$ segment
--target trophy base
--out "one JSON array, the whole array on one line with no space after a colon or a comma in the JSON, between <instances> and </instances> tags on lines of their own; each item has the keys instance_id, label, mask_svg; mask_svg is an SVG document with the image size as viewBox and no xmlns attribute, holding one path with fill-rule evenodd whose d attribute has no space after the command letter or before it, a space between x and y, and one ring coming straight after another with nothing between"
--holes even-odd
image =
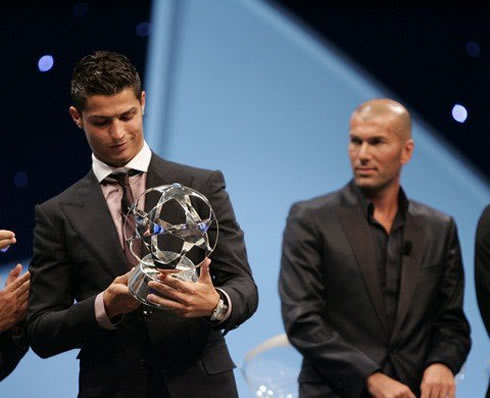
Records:
<instances>
[{"instance_id":1,"label":"trophy base","mask_svg":"<svg viewBox=\"0 0 490 398\"><path fill-rule=\"evenodd\" d=\"M129 278L128 287L131 294L140 302L150 307L154 308L163 309L160 305L150 302L147 298L149 294L154 294L162 297L166 297L148 286L148 283L153 280L159 282L158 276L160 273L157 267L148 264L148 256L146 256L132 272ZM190 260L186 259L188 261L184 261L176 267L177 272L171 275L173 277L185 281L196 282L198 278L196 269L194 265Z\"/></svg>"}]
</instances>

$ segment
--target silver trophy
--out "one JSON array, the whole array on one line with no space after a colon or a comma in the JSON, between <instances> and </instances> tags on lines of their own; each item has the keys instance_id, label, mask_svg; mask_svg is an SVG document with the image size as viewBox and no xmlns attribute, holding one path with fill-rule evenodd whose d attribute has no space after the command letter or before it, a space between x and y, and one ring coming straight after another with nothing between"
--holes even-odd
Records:
<instances>
[{"instance_id":1,"label":"silver trophy","mask_svg":"<svg viewBox=\"0 0 490 398\"><path fill-rule=\"evenodd\" d=\"M159 305L148 301L146 297L150 294L161 294L148 287L148 283L152 280L158 281L160 270L175 270L172 276L182 280L195 282L198 278L197 270L205 259L212 253L216 246L219 232L218 221L209 201L204 195L188 187L177 183L173 184L155 187L146 190L129 209L125 221L123 231L131 253L140 261L131 274L128 283L129 290L134 297L144 304L159 309ZM149 211L144 211L145 203Z\"/></svg>"}]
</instances>

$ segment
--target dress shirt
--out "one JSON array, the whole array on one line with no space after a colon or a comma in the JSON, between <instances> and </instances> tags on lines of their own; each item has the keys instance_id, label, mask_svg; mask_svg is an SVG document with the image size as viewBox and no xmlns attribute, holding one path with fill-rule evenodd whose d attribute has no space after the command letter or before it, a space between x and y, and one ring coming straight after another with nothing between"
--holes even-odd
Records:
<instances>
[{"instance_id":1,"label":"dress shirt","mask_svg":"<svg viewBox=\"0 0 490 398\"><path fill-rule=\"evenodd\" d=\"M362 190L358 189L359 198L362 210L367 219L377 259L377 268L381 282L382 292L390 332L395 322L398 305L402 262L402 258L404 254L403 230L409 203L403 190L400 188L398 199L398 210L392 225L391 229L388 233L383 226L374 218L374 204L363 194Z\"/></svg>"}]
</instances>

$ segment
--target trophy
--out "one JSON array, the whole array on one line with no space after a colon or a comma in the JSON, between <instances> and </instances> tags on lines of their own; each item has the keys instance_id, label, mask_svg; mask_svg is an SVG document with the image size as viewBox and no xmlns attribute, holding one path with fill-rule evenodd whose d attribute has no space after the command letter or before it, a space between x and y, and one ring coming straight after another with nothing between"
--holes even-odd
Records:
<instances>
[{"instance_id":1,"label":"trophy","mask_svg":"<svg viewBox=\"0 0 490 398\"><path fill-rule=\"evenodd\" d=\"M161 294L148 287L148 283L152 280L158 281L160 270L175 270L171 275L182 280L195 282L198 278L197 270L205 259L212 253L216 246L218 240L219 228L216 215L207 198L199 192L177 183L147 189L129 208L124 224L123 230L129 249L138 262L129 278L128 286L131 294L143 304L156 308L160 306L147 300L148 294ZM150 211L144 211L145 206Z\"/></svg>"}]
</instances>

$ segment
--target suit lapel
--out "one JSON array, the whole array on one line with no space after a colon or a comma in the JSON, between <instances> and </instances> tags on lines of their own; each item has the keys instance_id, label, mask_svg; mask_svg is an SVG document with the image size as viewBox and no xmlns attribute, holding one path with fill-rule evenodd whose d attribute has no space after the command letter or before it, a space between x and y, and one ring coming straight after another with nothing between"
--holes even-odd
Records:
<instances>
[{"instance_id":1,"label":"suit lapel","mask_svg":"<svg viewBox=\"0 0 490 398\"><path fill-rule=\"evenodd\" d=\"M345 204L341 207L340 214L341 221L360 268L362 274L367 286L372 302L384 331L388 337L388 327L384 307L381 285L377 269L376 260L376 256L368 224L365 216L362 212L357 200L356 195L350 186L344 190L349 203Z\"/></svg>"},{"instance_id":2,"label":"suit lapel","mask_svg":"<svg viewBox=\"0 0 490 398\"><path fill-rule=\"evenodd\" d=\"M152 158L149 166L146 184L147 189L153 187L172 184L175 183L179 183L185 186L190 187L192 183L192 177L183 177L181 173L177 170L176 165L161 158L154 154L152 154ZM145 211L148 211L155 206L158 200L158 195L149 195L148 200L145 200Z\"/></svg>"},{"instance_id":3,"label":"suit lapel","mask_svg":"<svg viewBox=\"0 0 490 398\"><path fill-rule=\"evenodd\" d=\"M416 284L418 275L421 265L421 261L424 250L425 235L423 230L417 222L414 216L409 209L405 226L404 227L404 242L411 242L411 248L410 253L402 257L402 265L400 287L397 316L393 330L393 336L398 332L408 312Z\"/></svg>"},{"instance_id":4,"label":"suit lapel","mask_svg":"<svg viewBox=\"0 0 490 398\"><path fill-rule=\"evenodd\" d=\"M61 203L62 210L81 239L98 260L101 267L114 277L127 272L126 259L119 241L119 238L110 213L97 180L91 171L80 183L71 200Z\"/></svg>"}]
</instances>

